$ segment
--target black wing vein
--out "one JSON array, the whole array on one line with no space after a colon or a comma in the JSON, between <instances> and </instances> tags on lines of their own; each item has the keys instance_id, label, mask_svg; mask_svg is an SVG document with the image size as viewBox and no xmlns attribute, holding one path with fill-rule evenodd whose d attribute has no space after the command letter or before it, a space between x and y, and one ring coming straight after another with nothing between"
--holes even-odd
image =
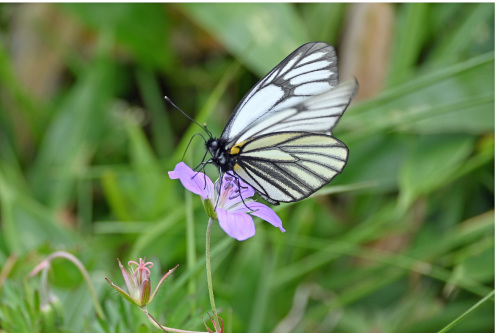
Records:
<instances>
[{"instance_id":1,"label":"black wing vein","mask_svg":"<svg viewBox=\"0 0 500 333\"><path fill-rule=\"evenodd\" d=\"M288 56L272 70L250 90L233 112L221 136L230 145L234 144L254 124L265 119L268 115L298 104L312 96L321 94L335 87L338 83L337 60L333 47L326 43L309 43L302 46ZM300 75L306 75L298 84L291 83ZM323 75L310 75L318 71L324 71ZM307 80L308 75L312 76Z\"/></svg>"}]
</instances>

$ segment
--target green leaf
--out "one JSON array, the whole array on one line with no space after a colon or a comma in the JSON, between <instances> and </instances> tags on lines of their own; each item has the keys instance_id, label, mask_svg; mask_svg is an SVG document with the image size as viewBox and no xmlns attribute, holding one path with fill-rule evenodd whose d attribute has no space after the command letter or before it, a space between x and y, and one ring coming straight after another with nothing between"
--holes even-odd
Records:
<instances>
[{"instance_id":1,"label":"green leaf","mask_svg":"<svg viewBox=\"0 0 500 333\"><path fill-rule=\"evenodd\" d=\"M147 109L151 114L151 123L153 134L152 136L154 147L160 157L169 157L174 149L174 135L172 127L167 116L166 107L166 103L163 97L164 94L158 84L152 71L141 69L136 70L136 76L141 94L142 98Z\"/></svg>"},{"instance_id":2,"label":"green leaf","mask_svg":"<svg viewBox=\"0 0 500 333\"><path fill-rule=\"evenodd\" d=\"M141 324L138 329L137 332L138 333L147 333L151 332L149 328L145 324Z\"/></svg>"},{"instance_id":3,"label":"green leaf","mask_svg":"<svg viewBox=\"0 0 500 333\"><path fill-rule=\"evenodd\" d=\"M428 24L426 21L430 5L425 3L408 3L402 5L401 13L397 18L393 51L388 82L388 86L393 86L405 81L415 70L418 58L423 46L423 44L428 34Z\"/></svg>"},{"instance_id":4,"label":"green leaf","mask_svg":"<svg viewBox=\"0 0 500 333\"><path fill-rule=\"evenodd\" d=\"M420 195L424 195L446 184L450 177L456 170L460 168L466 158L472 151L474 147L474 138L469 136L453 135L434 135L421 137L415 143L408 158L403 165L399 174L400 178L401 198L405 204L409 203Z\"/></svg>"},{"instance_id":5,"label":"green leaf","mask_svg":"<svg viewBox=\"0 0 500 333\"><path fill-rule=\"evenodd\" d=\"M390 130L396 130L405 132L432 133L444 133L455 132L480 133L494 130L494 110L493 106L494 96L494 53L488 53L457 64L431 71L420 75L414 79L391 89L371 100L355 106L349 109L339 124L338 129L350 129L349 138L366 139L376 134Z\"/></svg>"},{"instance_id":6,"label":"green leaf","mask_svg":"<svg viewBox=\"0 0 500 333\"><path fill-rule=\"evenodd\" d=\"M162 217L175 202L175 197L171 196L170 191L175 182L171 182L166 173L161 167L149 143L142 130L136 122L129 119L122 119L125 120L127 132L129 136L129 152L132 168L125 172L118 172L113 168L107 168L102 174L102 182L106 197L116 218L127 221L147 221L156 220Z\"/></svg>"},{"instance_id":7,"label":"green leaf","mask_svg":"<svg viewBox=\"0 0 500 333\"><path fill-rule=\"evenodd\" d=\"M5 167L0 162L0 190L1 218L2 222L1 227L3 237L10 253L15 253L21 255L33 250L47 242L56 245L68 245L74 242L73 238L66 229L56 223L57 221L50 210L43 206L28 194L21 192L9 179L4 171Z\"/></svg>"},{"instance_id":8,"label":"green leaf","mask_svg":"<svg viewBox=\"0 0 500 333\"><path fill-rule=\"evenodd\" d=\"M4 43L0 43L0 83L2 87L2 99L0 103L0 129L5 132L2 136L9 138L12 142L12 146L21 157L24 153L22 143L26 138L23 136L30 135L38 139L42 135L43 127L43 118L47 113L45 106L40 102L35 100L34 96L31 96L20 80L11 60L12 56Z\"/></svg>"},{"instance_id":9,"label":"green leaf","mask_svg":"<svg viewBox=\"0 0 500 333\"><path fill-rule=\"evenodd\" d=\"M173 59L172 48L168 45L169 37L169 28L163 4L117 3L112 4L96 3L67 3L58 5L60 6L80 19L85 24L101 33L105 34L110 33L115 36L116 40L128 50L143 64L149 67L165 70L173 65Z\"/></svg>"},{"instance_id":10,"label":"green leaf","mask_svg":"<svg viewBox=\"0 0 500 333\"><path fill-rule=\"evenodd\" d=\"M438 43L429 61L435 64L449 64L461 59L461 55L479 40L485 39L484 33L488 30L487 25L493 25L493 20L495 9L493 3L482 3L478 4L465 4L466 9L461 17L453 17L453 22L457 22L454 28L449 30L444 29L444 33L440 35L441 39Z\"/></svg>"},{"instance_id":11,"label":"green leaf","mask_svg":"<svg viewBox=\"0 0 500 333\"><path fill-rule=\"evenodd\" d=\"M311 41L323 41L328 42L336 46L339 37L339 33L343 24L347 5L343 3L301 3L304 23L308 30Z\"/></svg>"},{"instance_id":12,"label":"green leaf","mask_svg":"<svg viewBox=\"0 0 500 333\"><path fill-rule=\"evenodd\" d=\"M493 280L495 275L494 268L494 241L493 237L489 238L486 237L466 248L460 253L462 257L456 258L463 262L464 276L465 274L468 278L487 283Z\"/></svg>"},{"instance_id":13,"label":"green leaf","mask_svg":"<svg viewBox=\"0 0 500 333\"><path fill-rule=\"evenodd\" d=\"M114 71L110 63L102 59L97 59L96 63L90 65L88 70L77 82L66 96L56 113L55 118L48 127L36 158L31 174L31 183L37 197L54 207L61 208L70 200L74 192L75 178L86 165L105 128L107 111L112 93Z\"/></svg>"},{"instance_id":14,"label":"green leaf","mask_svg":"<svg viewBox=\"0 0 500 333\"><path fill-rule=\"evenodd\" d=\"M489 300L494 297L495 292L493 291L492 291L475 304L472 306L466 311L458 317L455 320L439 331L439 333L443 333L447 332L452 328L455 326L466 317L477 310L478 308L484 304Z\"/></svg>"},{"instance_id":15,"label":"green leaf","mask_svg":"<svg viewBox=\"0 0 500 333\"><path fill-rule=\"evenodd\" d=\"M230 52L254 72L261 76L265 74L300 45L310 41L303 23L294 8L294 4L284 3L216 3L212 4L198 3L187 3L178 5L186 14L207 30Z\"/></svg>"},{"instance_id":16,"label":"green leaf","mask_svg":"<svg viewBox=\"0 0 500 333\"><path fill-rule=\"evenodd\" d=\"M336 177L332 183L335 185L346 185L365 182L372 183L372 187L366 189L365 191L371 193L383 193L389 191L394 191L398 186L398 180L397 175L400 168L408 153L404 138L400 135L375 135L369 139L358 141L353 141L348 138L344 139L344 134L338 136L349 148L349 158L346 166L342 174Z\"/></svg>"}]
</instances>

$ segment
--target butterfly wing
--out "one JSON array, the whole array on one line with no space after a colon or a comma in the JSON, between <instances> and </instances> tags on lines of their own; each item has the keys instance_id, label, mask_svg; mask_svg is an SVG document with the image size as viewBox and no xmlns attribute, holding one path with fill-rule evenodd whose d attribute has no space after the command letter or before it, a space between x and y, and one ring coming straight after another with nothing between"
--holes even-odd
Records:
<instances>
[{"instance_id":1,"label":"butterfly wing","mask_svg":"<svg viewBox=\"0 0 500 333\"><path fill-rule=\"evenodd\" d=\"M338 85L337 57L334 48L329 44L322 42L311 42L303 45L288 56L253 87L240 102L232 114L225 128L222 133L221 138L230 146L239 141L242 135L256 124L276 112L281 111L300 104L312 96L321 94Z\"/></svg>"},{"instance_id":2,"label":"butterfly wing","mask_svg":"<svg viewBox=\"0 0 500 333\"><path fill-rule=\"evenodd\" d=\"M251 139L239 146L233 152L238 154L237 162L234 168L234 172L257 191L264 199L273 204L279 204L279 202L293 202L306 198L329 182L344 169L348 156L348 148L339 140L330 135L302 132L282 132L280 133L273 133Z\"/></svg>"},{"instance_id":3,"label":"butterfly wing","mask_svg":"<svg viewBox=\"0 0 500 333\"><path fill-rule=\"evenodd\" d=\"M272 113L255 123L237 138L237 142L228 142L227 148L251 138L268 134L280 132L306 132L319 133L331 135L331 131L345 111L357 91L357 81L354 79L341 83L323 94L311 97L298 104L281 111Z\"/></svg>"}]
</instances>

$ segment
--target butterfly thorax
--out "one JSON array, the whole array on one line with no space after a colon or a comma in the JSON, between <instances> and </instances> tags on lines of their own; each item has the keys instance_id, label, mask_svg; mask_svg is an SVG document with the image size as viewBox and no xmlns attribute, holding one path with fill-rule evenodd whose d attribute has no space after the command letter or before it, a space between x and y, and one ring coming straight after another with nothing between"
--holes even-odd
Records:
<instances>
[{"instance_id":1,"label":"butterfly thorax","mask_svg":"<svg viewBox=\"0 0 500 333\"><path fill-rule=\"evenodd\" d=\"M212 157L211 162L214 164L224 173L228 171L233 170L234 166L236 163L236 157L230 154L228 150L225 149L226 142L222 139L211 138L207 141L206 146L207 150L209 151Z\"/></svg>"}]
</instances>

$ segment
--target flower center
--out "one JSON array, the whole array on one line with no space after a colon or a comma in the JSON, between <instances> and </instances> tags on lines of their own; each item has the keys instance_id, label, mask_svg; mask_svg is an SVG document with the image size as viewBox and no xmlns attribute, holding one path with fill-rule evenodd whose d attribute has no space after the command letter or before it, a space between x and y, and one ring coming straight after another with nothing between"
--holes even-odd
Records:
<instances>
[{"instance_id":1,"label":"flower center","mask_svg":"<svg viewBox=\"0 0 500 333\"><path fill-rule=\"evenodd\" d=\"M146 262L141 257L138 263L134 261L129 261L129 266L132 267L131 265L133 264L137 265L137 266L133 272L134 276L137 280L139 283L139 285L150 276L150 271L148 267L152 267L154 263L150 262Z\"/></svg>"},{"instance_id":2,"label":"flower center","mask_svg":"<svg viewBox=\"0 0 500 333\"><path fill-rule=\"evenodd\" d=\"M235 177L231 175L224 175L223 178L223 183L222 181L223 186L220 192L220 196L218 202L218 206L220 207L229 200L235 199L240 196L240 187ZM218 194L220 185L216 182L216 190Z\"/></svg>"}]
</instances>

